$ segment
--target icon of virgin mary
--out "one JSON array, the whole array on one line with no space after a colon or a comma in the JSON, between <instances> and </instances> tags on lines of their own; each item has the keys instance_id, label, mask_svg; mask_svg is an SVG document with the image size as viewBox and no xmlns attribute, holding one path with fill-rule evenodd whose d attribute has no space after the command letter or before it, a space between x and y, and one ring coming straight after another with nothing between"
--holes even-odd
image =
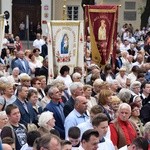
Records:
<instances>
[{"instance_id":1,"label":"icon of virgin mary","mask_svg":"<svg viewBox=\"0 0 150 150\"><path fill-rule=\"evenodd\" d=\"M61 42L61 54L68 54L69 46L69 38L67 34L64 34Z\"/></svg>"},{"instance_id":2,"label":"icon of virgin mary","mask_svg":"<svg viewBox=\"0 0 150 150\"><path fill-rule=\"evenodd\" d=\"M106 27L105 20L101 20L100 23L101 21L101 26L99 27L98 34L98 40L106 40Z\"/></svg>"}]
</instances>

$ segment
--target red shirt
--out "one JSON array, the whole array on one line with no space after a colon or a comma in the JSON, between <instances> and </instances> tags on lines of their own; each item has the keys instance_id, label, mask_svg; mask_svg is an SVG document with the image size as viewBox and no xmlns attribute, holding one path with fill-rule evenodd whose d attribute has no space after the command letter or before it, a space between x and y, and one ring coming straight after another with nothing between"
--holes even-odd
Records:
<instances>
[{"instance_id":1,"label":"red shirt","mask_svg":"<svg viewBox=\"0 0 150 150\"><path fill-rule=\"evenodd\" d=\"M118 128L120 129L117 129L116 125L114 123L110 123L111 139L114 145L118 147L118 143L122 141L121 140L125 140L126 145L127 145L131 144L134 139L135 139L137 135L136 131L133 126L129 121L123 121L119 119L121 118L118 118L117 120ZM122 136L122 139L121 139L119 135L121 133L124 134L120 136ZM119 134L118 132L119 130L120 132Z\"/></svg>"}]
</instances>

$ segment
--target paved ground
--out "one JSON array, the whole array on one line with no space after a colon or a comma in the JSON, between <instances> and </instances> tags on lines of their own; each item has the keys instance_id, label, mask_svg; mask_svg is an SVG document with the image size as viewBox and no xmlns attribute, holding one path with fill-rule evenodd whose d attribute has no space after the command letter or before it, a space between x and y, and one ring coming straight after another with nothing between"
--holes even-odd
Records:
<instances>
[{"instance_id":1,"label":"paved ground","mask_svg":"<svg viewBox=\"0 0 150 150\"><path fill-rule=\"evenodd\" d=\"M33 49L33 45L32 47L33 44L33 41L29 41L29 45L27 41L22 41L23 46L23 50L27 49ZM28 48L28 47L29 47L30 48Z\"/></svg>"}]
</instances>

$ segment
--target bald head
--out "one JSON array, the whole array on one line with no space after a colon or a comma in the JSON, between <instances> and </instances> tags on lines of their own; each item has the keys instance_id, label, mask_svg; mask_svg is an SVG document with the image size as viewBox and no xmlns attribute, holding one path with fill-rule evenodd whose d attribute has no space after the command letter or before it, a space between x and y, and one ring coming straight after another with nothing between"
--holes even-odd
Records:
<instances>
[{"instance_id":1,"label":"bald head","mask_svg":"<svg viewBox=\"0 0 150 150\"><path fill-rule=\"evenodd\" d=\"M23 51L19 51L18 53L18 57L21 59L25 58L24 57L24 52Z\"/></svg>"},{"instance_id":2,"label":"bald head","mask_svg":"<svg viewBox=\"0 0 150 150\"><path fill-rule=\"evenodd\" d=\"M86 98L87 97L81 96L77 96L75 99L75 106L74 106L77 111L81 114L85 113L87 109L87 105L88 101Z\"/></svg>"},{"instance_id":3,"label":"bald head","mask_svg":"<svg viewBox=\"0 0 150 150\"><path fill-rule=\"evenodd\" d=\"M81 103L81 101L86 100L87 102L86 97L82 96L77 96L75 99L75 105L79 103Z\"/></svg>"}]
</instances>

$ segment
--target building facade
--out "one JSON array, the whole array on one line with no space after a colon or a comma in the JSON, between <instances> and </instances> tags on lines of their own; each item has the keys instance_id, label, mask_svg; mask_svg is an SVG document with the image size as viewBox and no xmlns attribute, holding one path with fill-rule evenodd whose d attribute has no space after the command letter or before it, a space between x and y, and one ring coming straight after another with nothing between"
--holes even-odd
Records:
<instances>
[{"instance_id":1,"label":"building facade","mask_svg":"<svg viewBox=\"0 0 150 150\"><path fill-rule=\"evenodd\" d=\"M29 17L29 22L34 22L35 26L40 22L42 27L43 33L43 35L47 35L48 32L46 22L52 20L62 20L66 15L68 20L83 20L83 12L81 4L81 0L0 0L0 13L5 13L3 12L8 11L10 15L8 22L10 26L10 33L14 33L16 35L19 31L19 25L22 21L26 23L27 14ZM146 5L146 0L95 0L97 5L98 4L115 4L119 6L120 4L119 10L118 31L119 31L123 24L127 23L131 23L133 25L134 29L139 28L140 28L140 17L145 5ZM65 5L66 7L63 6Z\"/></svg>"}]
</instances>

